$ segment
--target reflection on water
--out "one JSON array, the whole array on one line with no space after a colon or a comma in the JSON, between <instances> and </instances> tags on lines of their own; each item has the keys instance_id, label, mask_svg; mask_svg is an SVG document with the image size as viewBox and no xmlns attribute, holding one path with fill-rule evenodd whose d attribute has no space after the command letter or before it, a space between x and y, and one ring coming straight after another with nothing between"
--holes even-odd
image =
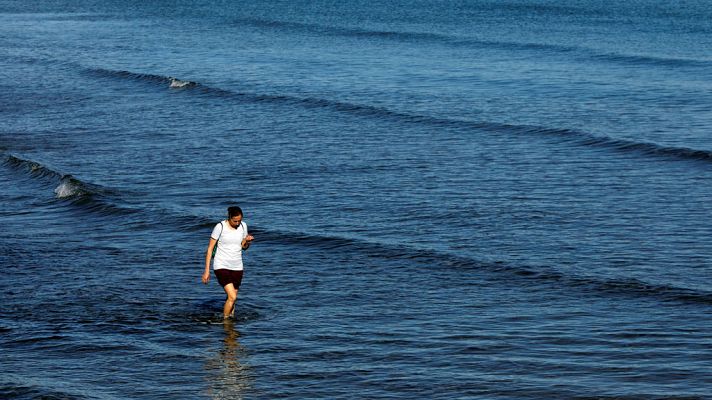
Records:
<instances>
[{"instance_id":1,"label":"reflection on water","mask_svg":"<svg viewBox=\"0 0 712 400\"><path fill-rule=\"evenodd\" d=\"M205 367L208 372L208 376L211 381L208 385L209 389L209 396L214 399L242 399L251 387L252 378L249 372L249 366L243 362L246 357L246 350L239 342L240 334L232 320L227 320L223 323L224 335L223 345L212 357L207 360Z\"/></svg>"}]
</instances>

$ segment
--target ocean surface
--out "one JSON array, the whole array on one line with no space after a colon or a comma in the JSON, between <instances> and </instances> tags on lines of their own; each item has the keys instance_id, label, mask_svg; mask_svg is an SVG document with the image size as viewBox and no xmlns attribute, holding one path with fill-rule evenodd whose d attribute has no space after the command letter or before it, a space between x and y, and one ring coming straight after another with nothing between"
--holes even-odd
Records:
<instances>
[{"instance_id":1,"label":"ocean surface","mask_svg":"<svg viewBox=\"0 0 712 400\"><path fill-rule=\"evenodd\" d=\"M0 0L0 366L0 399L711 399L712 389L712 8L707 0L556 1L550 0L224 1ZM223 292L214 278L207 287L200 282L210 231L233 204L241 205L255 242L245 256L245 274L234 321L222 322Z\"/></svg>"}]
</instances>

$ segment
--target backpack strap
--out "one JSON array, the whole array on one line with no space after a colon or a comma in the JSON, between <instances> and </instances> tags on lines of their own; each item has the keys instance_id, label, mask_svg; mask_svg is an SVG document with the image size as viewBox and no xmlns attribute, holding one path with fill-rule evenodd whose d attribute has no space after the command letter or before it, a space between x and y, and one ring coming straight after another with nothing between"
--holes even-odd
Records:
<instances>
[{"instance_id":1,"label":"backpack strap","mask_svg":"<svg viewBox=\"0 0 712 400\"><path fill-rule=\"evenodd\" d=\"M216 241L220 241L219 240L223 232L223 221L220 221L220 224L221 228L219 236L216 240Z\"/></svg>"},{"instance_id":2,"label":"backpack strap","mask_svg":"<svg viewBox=\"0 0 712 400\"><path fill-rule=\"evenodd\" d=\"M213 250L211 258L214 258L218 247L220 238L223 232L223 224L221 220L220 222L221 230L219 236L216 240L215 247L214 245Z\"/></svg>"}]
</instances>

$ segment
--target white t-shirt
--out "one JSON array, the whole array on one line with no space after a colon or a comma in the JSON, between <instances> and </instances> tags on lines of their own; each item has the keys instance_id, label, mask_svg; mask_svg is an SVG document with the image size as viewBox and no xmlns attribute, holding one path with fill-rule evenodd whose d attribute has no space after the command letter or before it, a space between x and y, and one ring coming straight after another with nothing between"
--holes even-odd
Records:
<instances>
[{"instance_id":1,"label":"white t-shirt","mask_svg":"<svg viewBox=\"0 0 712 400\"><path fill-rule=\"evenodd\" d=\"M211 234L211 238L218 240L216 253L213 262L213 269L243 270L242 255L242 242L248 234L247 226L243 221L236 229L231 227L228 221L223 221L215 226Z\"/></svg>"}]
</instances>

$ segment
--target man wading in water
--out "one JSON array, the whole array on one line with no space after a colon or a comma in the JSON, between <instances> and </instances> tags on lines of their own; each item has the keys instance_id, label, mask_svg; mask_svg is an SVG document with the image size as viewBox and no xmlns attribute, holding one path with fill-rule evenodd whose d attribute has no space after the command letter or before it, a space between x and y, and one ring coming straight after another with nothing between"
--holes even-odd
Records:
<instances>
[{"instance_id":1,"label":"man wading in water","mask_svg":"<svg viewBox=\"0 0 712 400\"><path fill-rule=\"evenodd\" d=\"M224 318L234 317L234 309L243 275L242 251L247 249L254 238L248 234L247 225L242 221L243 217L242 211L238 206L228 207L228 219L217 224L213 229L205 257L205 270L202 276L202 283L207 284L210 279L210 264L213 253L213 249L217 246L213 262L213 269L220 284L226 292L227 298L224 305L223 314Z\"/></svg>"}]
</instances>

